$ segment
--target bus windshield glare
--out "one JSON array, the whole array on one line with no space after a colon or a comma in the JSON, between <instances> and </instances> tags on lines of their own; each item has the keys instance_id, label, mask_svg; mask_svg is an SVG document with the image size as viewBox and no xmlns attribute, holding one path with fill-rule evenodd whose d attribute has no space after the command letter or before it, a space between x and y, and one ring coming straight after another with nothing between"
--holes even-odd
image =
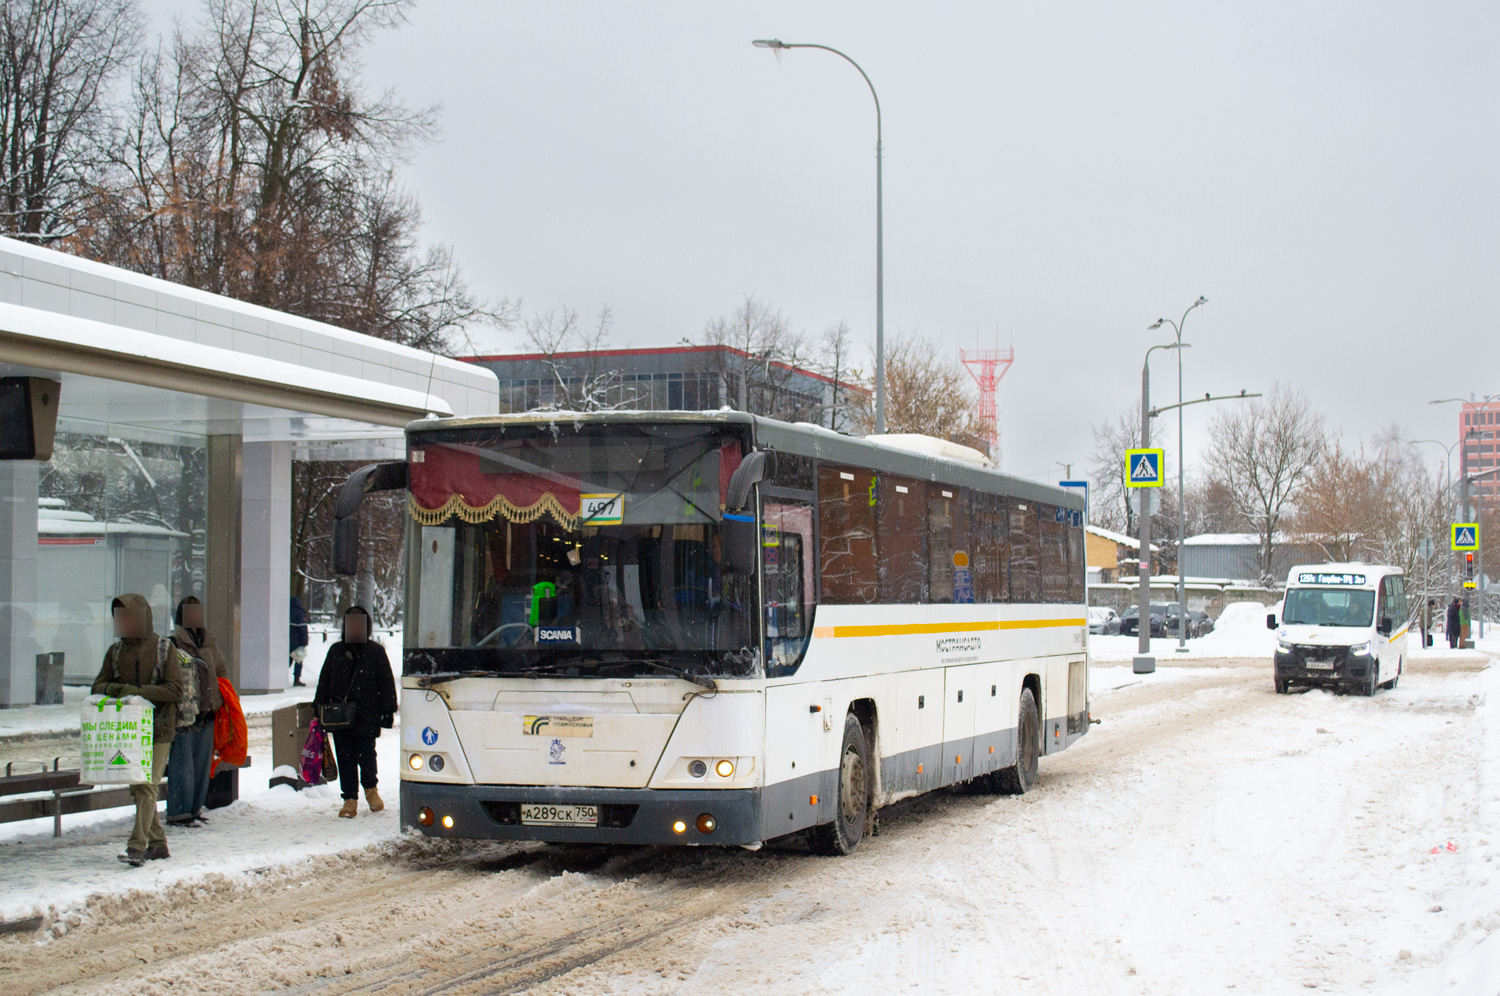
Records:
<instances>
[{"instance_id":1,"label":"bus windshield glare","mask_svg":"<svg viewBox=\"0 0 1500 996\"><path fill-rule=\"evenodd\" d=\"M1285 625L1304 625L1350 627L1365 627L1371 625L1375 599L1374 591L1339 588L1291 588L1286 593L1283 621Z\"/></svg>"},{"instance_id":2,"label":"bus windshield glare","mask_svg":"<svg viewBox=\"0 0 1500 996\"><path fill-rule=\"evenodd\" d=\"M722 555L721 528L723 491L742 454L742 433L731 427L673 423L607 427L559 421L552 424L447 431L412 438L410 457L410 539L406 673L649 673L652 666L705 675L757 674L755 578L729 570Z\"/></svg>"}]
</instances>

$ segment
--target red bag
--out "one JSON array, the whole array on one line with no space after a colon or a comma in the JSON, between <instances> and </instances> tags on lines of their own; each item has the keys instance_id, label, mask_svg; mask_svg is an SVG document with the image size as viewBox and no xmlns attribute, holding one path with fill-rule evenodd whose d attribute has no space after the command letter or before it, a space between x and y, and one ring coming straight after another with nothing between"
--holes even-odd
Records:
<instances>
[{"instance_id":1,"label":"red bag","mask_svg":"<svg viewBox=\"0 0 1500 996\"><path fill-rule=\"evenodd\" d=\"M224 704L215 714L214 739L214 756L210 772L212 777L221 761L235 766L244 765L248 755L248 735L246 722L239 698L229 679L220 677L217 682Z\"/></svg>"},{"instance_id":2,"label":"red bag","mask_svg":"<svg viewBox=\"0 0 1500 996\"><path fill-rule=\"evenodd\" d=\"M311 723L309 733L301 752L301 777L303 782L309 786L324 783L323 768L327 743L326 735L315 717Z\"/></svg>"}]
</instances>

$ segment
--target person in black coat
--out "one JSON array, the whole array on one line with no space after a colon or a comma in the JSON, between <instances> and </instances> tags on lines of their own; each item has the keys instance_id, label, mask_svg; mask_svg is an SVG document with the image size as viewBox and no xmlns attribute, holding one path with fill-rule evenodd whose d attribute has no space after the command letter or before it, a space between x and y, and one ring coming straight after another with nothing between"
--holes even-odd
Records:
<instances>
[{"instance_id":1,"label":"person in black coat","mask_svg":"<svg viewBox=\"0 0 1500 996\"><path fill-rule=\"evenodd\" d=\"M1455 597L1447 609L1445 623L1445 628L1451 650L1458 648L1461 637L1461 601Z\"/></svg>"},{"instance_id":2,"label":"person in black coat","mask_svg":"<svg viewBox=\"0 0 1500 996\"><path fill-rule=\"evenodd\" d=\"M370 639L371 619L365 608L354 606L345 612L342 622L342 639L329 648L319 676L314 698L315 707L349 701L354 704L354 722L352 728L332 731L343 804L338 816L353 819L357 812L358 788L363 786L367 803L372 813L384 810L384 804L378 793L375 742L383 728L392 728L398 703L392 669L383 647Z\"/></svg>"}]
</instances>

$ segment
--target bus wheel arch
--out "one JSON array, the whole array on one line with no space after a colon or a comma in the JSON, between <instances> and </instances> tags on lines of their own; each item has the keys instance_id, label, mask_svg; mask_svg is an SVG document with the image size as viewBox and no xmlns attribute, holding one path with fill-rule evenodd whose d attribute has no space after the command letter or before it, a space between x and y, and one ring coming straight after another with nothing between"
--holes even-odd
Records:
<instances>
[{"instance_id":1,"label":"bus wheel arch","mask_svg":"<svg viewBox=\"0 0 1500 996\"><path fill-rule=\"evenodd\" d=\"M852 709L846 714L837 770L838 784L834 791L832 820L812 827L808 842L815 853L830 856L848 855L856 849L871 823L871 800L873 796L874 768L869 737L858 715Z\"/></svg>"},{"instance_id":2,"label":"bus wheel arch","mask_svg":"<svg viewBox=\"0 0 1500 996\"><path fill-rule=\"evenodd\" d=\"M1023 684L1019 699L1015 762L994 772L995 786L1001 794L1023 795L1034 786L1041 752L1041 723L1038 690L1040 681L1033 682L1034 675L1028 675Z\"/></svg>"}]
</instances>

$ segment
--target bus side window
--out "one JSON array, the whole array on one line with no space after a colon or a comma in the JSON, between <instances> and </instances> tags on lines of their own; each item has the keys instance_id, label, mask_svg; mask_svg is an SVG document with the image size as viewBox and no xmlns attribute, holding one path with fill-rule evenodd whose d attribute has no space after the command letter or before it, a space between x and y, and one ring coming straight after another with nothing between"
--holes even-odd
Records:
<instances>
[{"instance_id":1,"label":"bus side window","mask_svg":"<svg viewBox=\"0 0 1500 996\"><path fill-rule=\"evenodd\" d=\"M1011 602L1032 603L1041 601L1041 586L1039 564L1039 547L1040 539L1036 504L1031 502L1016 502L1011 508L1009 518L1010 580Z\"/></svg>"},{"instance_id":2,"label":"bus side window","mask_svg":"<svg viewBox=\"0 0 1500 996\"><path fill-rule=\"evenodd\" d=\"M879 601L879 577L876 537L876 508L879 496L876 475L868 470L821 464L818 469L818 495L821 601L830 604L872 604Z\"/></svg>"},{"instance_id":3,"label":"bus side window","mask_svg":"<svg viewBox=\"0 0 1500 996\"><path fill-rule=\"evenodd\" d=\"M971 560L973 567L973 584L976 601L982 603L1001 603L1008 600L1006 504L1003 497L971 491L971 521L972 525Z\"/></svg>"}]
</instances>

